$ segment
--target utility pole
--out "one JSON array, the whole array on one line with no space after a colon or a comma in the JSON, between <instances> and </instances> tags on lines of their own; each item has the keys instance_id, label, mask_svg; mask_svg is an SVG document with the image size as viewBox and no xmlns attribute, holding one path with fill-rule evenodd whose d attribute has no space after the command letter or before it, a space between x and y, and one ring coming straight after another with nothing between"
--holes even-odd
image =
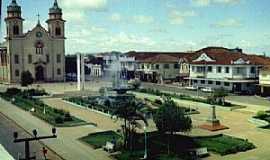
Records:
<instances>
[{"instance_id":1,"label":"utility pole","mask_svg":"<svg viewBox=\"0 0 270 160\"><path fill-rule=\"evenodd\" d=\"M43 139L57 138L56 131L56 129L54 128L52 128L52 134L54 135L50 136L42 136L38 137L37 134L37 129L33 130L33 133L34 137L28 138L24 138L18 139L18 132L14 132L14 143L20 143L24 142L25 144L25 158L21 159L21 158L18 160L34 160L37 158L34 156L30 157L30 143L31 141L35 141Z\"/></svg>"}]
</instances>

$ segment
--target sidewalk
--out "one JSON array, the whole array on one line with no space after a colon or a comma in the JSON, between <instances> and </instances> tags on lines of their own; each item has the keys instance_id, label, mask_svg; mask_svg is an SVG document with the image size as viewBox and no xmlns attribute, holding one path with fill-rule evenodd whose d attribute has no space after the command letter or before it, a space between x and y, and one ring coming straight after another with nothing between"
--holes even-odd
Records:
<instances>
[{"instance_id":1,"label":"sidewalk","mask_svg":"<svg viewBox=\"0 0 270 160\"><path fill-rule=\"evenodd\" d=\"M100 131L100 130L92 126L88 125L88 126L75 127L69 128L57 128L58 139L50 139L42 141L46 145L57 153L65 159L68 160L110 160L107 153L100 150L95 150L88 146L78 141L77 138L88 134L88 133ZM4 114L8 117L14 121L28 132L31 133L33 129L37 129L39 135L51 135L51 130L52 126L41 120L31 115L30 113L26 112L7 102L0 98L0 112Z\"/></svg>"}]
</instances>

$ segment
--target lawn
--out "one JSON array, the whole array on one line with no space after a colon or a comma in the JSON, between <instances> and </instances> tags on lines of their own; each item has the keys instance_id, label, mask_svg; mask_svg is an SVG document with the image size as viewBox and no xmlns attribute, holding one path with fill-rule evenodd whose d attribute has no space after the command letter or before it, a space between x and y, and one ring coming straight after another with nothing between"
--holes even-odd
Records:
<instances>
[{"instance_id":1,"label":"lawn","mask_svg":"<svg viewBox=\"0 0 270 160\"><path fill-rule=\"evenodd\" d=\"M116 140L120 138L121 136L115 132L113 131L104 131L106 132L102 132L90 134L84 137L80 138L80 140L88 144L94 148L96 148L94 149L100 148L105 145L107 141L111 142L114 138Z\"/></svg>"},{"instance_id":2,"label":"lawn","mask_svg":"<svg viewBox=\"0 0 270 160\"><path fill-rule=\"evenodd\" d=\"M255 148L255 145L254 145L246 140L225 135L217 135L219 136L205 137L204 137L196 139L196 140L201 147L207 147L209 151L210 151L223 155L231 154L239 152L244 152Z\"/></svg>"},{"instance_id":3,"label":"lawn","mask_svg":"<svg viewBox=\"0 0 270 160\"><path fill-rule=\"evenodd\" d=\"M151 155L151 159L169 159L167 160L176 159L187 159L187 160L191 158L189 153L190 149L200 148L203 147L207 147L208 151L216 153L222 155L233 154L239 152L244 152L255 148L255 146L251 143L246 140L225 135L220 134L220 135L211 136L203 137L192 137L181 135L174 135L171 140L171 156L166 155L167 151L167 140L168 140L166 135L159 134L158 132L147 132L148 138L148 155ZM112 141L113 137L117 139L121 137L118 134L112 131L108 131L106 132L94 133L80 139L84 142L90 145L94 148L99 148L105 145L107 141ZM137 140L135 145L135 149L133 152L125 151L120 151L122 152L114 157L119 160L138 160L143 157L144 153L144 134L137 134Z\"/></svg>"}]
</instances>

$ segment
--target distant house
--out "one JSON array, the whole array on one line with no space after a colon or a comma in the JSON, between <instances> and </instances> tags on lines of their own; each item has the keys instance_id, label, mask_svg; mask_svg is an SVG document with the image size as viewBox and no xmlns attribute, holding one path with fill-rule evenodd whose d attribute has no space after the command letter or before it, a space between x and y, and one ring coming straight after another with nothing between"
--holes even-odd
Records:
<instances>
[{"instance_id":1,"label":"distant house","mask_svg":"<svg viewBox=\"0 0 270 160\"><path fill-rule=\"evenodd\" d=\"M190 54L189 53L165 52L133 52L135 51L127 53L130 57L131 56L135 57L137 63L136 76L138 78L143 81L157 83L162 83L163 81L168 82L172 82L177 81L184 80L184 77L188 77L189 75L189 58Z\"/></svg>"},{"instance_id":2,"label":"distant house","mask_svg":"<svg viewBox=\"0 0 270 160\"><path fill-rule=\"evenodd\" d=\"M256 85L259 81L259 70L262 66L270 63L269 59L261 56L253 55L249 55L244 53L239 49L229 49L218 47L208 47L193 53L192 61L190 63L190 74L189 79L191 85L200 87L223 88L236 93L245 92L251 93L256 91Z\"/></svg>"},{"instance_id":3,"label":"distant house","mask_svg":"<svg viewBox=\"0 0 270 160\"><path fill-rule=\"evenodd\" d=\"M268 65L266 66L265 66L260 70L259 77L259 82L260 94L263 96L270 96L270 66Z\"/></svg>"}]
</instances>

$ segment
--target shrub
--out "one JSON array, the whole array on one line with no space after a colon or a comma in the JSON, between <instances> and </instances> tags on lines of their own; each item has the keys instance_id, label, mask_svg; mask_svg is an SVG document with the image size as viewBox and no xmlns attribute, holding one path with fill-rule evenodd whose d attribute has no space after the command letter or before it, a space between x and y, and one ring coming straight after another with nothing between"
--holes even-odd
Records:
<instances>
[{"instance_id":1,"label":"shrub","mask_svg":"<svg viewBox=\"0 0 270 160\"><path fill-rule=\"evenodd\" d=\"M60 116L57 116L55 119L55 123L58 124L63 124L64 123L64 119Z\"/></svg>"},{"instance_id":2,"label":"shrub","mask_svg":"<svg viewBox=\"0 0 270 160\"><path fill-rule=\"evenodd\" d=\"M65 113L64 117L64 121L73 121L73 120L69 112L68 112L66 113Z\"/></svg>"},{"instance_id":3,"label":"shrub","mask_svg":"<svg viewBox=\"0 0 270 160\"><path fill-rule=\"evenodd\" d=\"M255 117L259 119L264 119L269 116L268 115L265 111L258 111Z\"/></svg>"},{"instance_id":4,"label":"shrub","mask_svg":"<svg viewBox=\"0 0 270 160\"><path fill-rule=\"evenodd\" d=\"M159 99L155 99L154 103L155 102L157 104L162 105L162 101Z\"/></svg>"},{"instance_id":5,"label":"shrub","mask_svg":"<svg viewBox=\"0 0 270 160\"><path fill-rule=\"evenodd\" d=\"M10 96L14 96L20 94L21 92L21 90L17 88L9 88L6 90L6 94Z\"/></svg>"},{"instance_id":6,"label":"shrub","mask_svg":"<svg viewBox=\"0 0 270 160\"><path fill-rule=\"evenodd\" d=\"M25 87L32 84L34 81L33 77L31 73L32 72L27 71L23 71L25 72L22 72L21 77L21 85Z\"/></svg>"}]
</instances>

